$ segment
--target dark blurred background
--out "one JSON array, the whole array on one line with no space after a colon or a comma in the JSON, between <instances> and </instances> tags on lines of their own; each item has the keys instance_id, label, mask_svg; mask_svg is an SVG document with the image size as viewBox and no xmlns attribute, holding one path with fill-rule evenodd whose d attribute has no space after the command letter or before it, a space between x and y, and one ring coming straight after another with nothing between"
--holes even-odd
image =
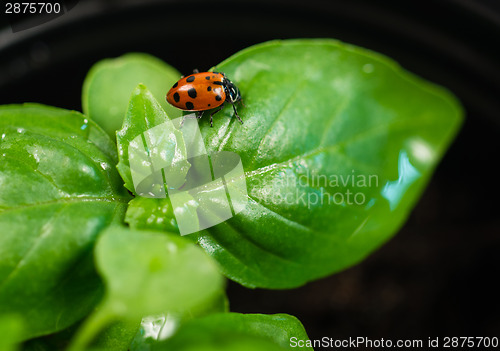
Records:
<instances>
[{"instance_id":1,"label":"dark blurred background","mask_svg":"<svg viewBox=\"0 0 500 351\"><path fill-rule=\"evenodd\" d=\"M283 291L249 290L230 282L228 292L233 312L290 313L302 320L312 340L323 337L344 338L362 336L388 339L445 336L500 336L500 292L498 281L500 274L500 229L498 175L500 116L500 2L493 0L375 1L369 0L203 1L175 0L163 1L89 1L67 1L64 15L33 28L21 30L25 19L0 19L0 104L33 101L81 111L80 95L83 78L93 63L105 57L114 57L130 51L148 52L159 57L186 74L194 68L205 70L247 46L272 39L307 37L324 37L335 38L380 52L393 58L408 70L450 89L463 102L467 115L462 130L437 170L428 188L404 227L394 238L363 262L343 272L294 290Z\"/></svg>"}]
</instances>

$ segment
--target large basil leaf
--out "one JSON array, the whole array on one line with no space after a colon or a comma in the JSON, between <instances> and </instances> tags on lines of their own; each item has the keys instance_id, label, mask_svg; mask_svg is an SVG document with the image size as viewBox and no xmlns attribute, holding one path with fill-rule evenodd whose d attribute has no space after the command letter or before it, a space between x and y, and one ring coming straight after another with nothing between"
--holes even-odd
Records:
<instances>
[{"instance_id":1,"label":"large basil leaf","mask_svg":"<svg viewBox=\"0 0 500 351\"><path fill-rule=\"evenodd\" d=\"M201 119L200 124L208 152L231 151L240 155L245 172L249 197L246 208L228 221L188 237L198 242L207 252L218 260L226 276L248 287L291 288L346 268L361 260L387 240L401 227L420 195L461 124L463 111L457 100L445 90L405 71L391 60L381 55L333 40L292 40L270 42L246 49L218 65L214 70L224 72L241 89L244 105L238 106L244 125L233 118L233 110L229 105L218 114L211 129L207 118ZM169 230L176 227L167 203L162 200L157 204L136 202L128 209L127 219L132 226ZM158 208L167 209L162 219Z\"/></svg>"},{"instance_id":2,"label":"large basil leaf","mask_svg":"<svg viewBox=\"0 0 500 351\"><path fill-rule=\"evenodd\" d=\"M121 221L129 196L123 188L121 180L116 170L116 148L102 129L79 113L35 104L0 106L0 313L16 313L24 318L23 339L58 331L79 320L91 310L102 294L102 287L93 266L92 249L95 240L100 231L114 221Z\"/></svg>"},{"instance_id":3,"label":"large basil leaf","mask_svg":"<svg viewBox=\"0 0 500 351\"><path fill-rule=\"evenodd\" d=\"M206 120L201 122L208 151L226 150L238 153L242 158L249 190L247 209L228 221L199 234L197 240L221 265L227 276L249 287L290 288L346 268L361 260L393 235L402 225L421 194L432 173L457 131L462 121L462 110L456 99L448 92L405 71L390 59L366 50L331 40L293 40L271 42L246 49L218 65L214 70L225 72L240 88L245 106L238 108L245 125L238 124L229 106L224 110L211 128Z\"/></svg>"},{"instance_id":4,"label":"large basil leaf","mask_svg":"<svg viewBox=\"0 0 500 351\"><path fill-rule=\"evenodd\" d=\"M217 343L222 350L246 350L250 346L237 339L243 336L251 344L257 340L267 340L278 346L279 350L294 350L290 340L308 340L308 337L301 323L295 317L284 314L271 315L228 313L221 313L194 320L185 324L172 338L154 345L152 350L194 350L198 347L202 350L216 350ZM308 347L298 347L303 350L313 350ZM225 346L228 342L230 347Z\"/></svg>"},{"instance_id":5,"label":"large basil leaf","mask_svg":"<svg viewBox=\"0 0 500 351\"><path fill-rule=\"evenodd\" d=\"M170 116L180 116L180 111L169 105L165 100L166 91L180 78L180 73L157 58L150 55L138 53L130 53L117 58L102 60L95 64L89 72L85 80L82 92L82 100L83 112L98 123L110 136L115 137L115 131L121 128L127 109L128 102L132 91L138 84L142 83L149 87L153 94Z\"/></svg>"}]
</instances>

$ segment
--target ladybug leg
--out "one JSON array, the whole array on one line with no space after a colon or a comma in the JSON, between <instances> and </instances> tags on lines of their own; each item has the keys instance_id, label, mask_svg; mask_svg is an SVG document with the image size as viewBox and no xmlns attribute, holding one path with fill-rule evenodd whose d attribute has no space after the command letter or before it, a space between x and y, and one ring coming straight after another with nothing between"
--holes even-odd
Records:
<instances>
[{"instance_id":1,"label":"ladybug leg","mask_svg":"<svg viewBox=\"0 0 500 351\"><path fill-rule=\"evenodd\" d=\"M213 118L212 116L219 112L220 112L224 105L223 103L219 108L210 114L210 123L212 128L213 126Z\"/></svg>"},{"instance_id":2,"label":"ladybug leg","mask_svg":"<svg viewBox=\"0 0 500 351\"><path fill-rule=\"evenodd\" d=\"M235 115L241 123L242 125L243 123L243 122L241 118L239 116L237 112L237 110L235 106L235 104L232 104Z\"/></svg>"},{"instance_id":3,"label":"ladybug leg","mask_svg":"<svg viewBox=\"0 0 500 351\"><path fill-rule=\"evenodd\" d=\"M185 120L187 117L187 115L184 115L180 125L180 128L182 128L184 124Z\"/></svg>"},{"instance_id":4,"label":"ladybug leg","mask_svg":"<svg viewBox=\"0 0 500 351\"><path fill-rule=\"evenodd\" d=\"M180 127L181 129L183 125L186 118L192 118L201 119L203 115L203 111L197 111L195 117L190 117L190 115L184 115L180 125Z\"/></svg>"}]
</instances>

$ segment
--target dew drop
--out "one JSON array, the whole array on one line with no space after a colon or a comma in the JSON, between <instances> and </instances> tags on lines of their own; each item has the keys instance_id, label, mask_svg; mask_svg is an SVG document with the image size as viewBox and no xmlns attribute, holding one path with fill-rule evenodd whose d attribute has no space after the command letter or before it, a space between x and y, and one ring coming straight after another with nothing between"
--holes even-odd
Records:
<instances>
[{"instance_id":1,"label":"dew drop","mask_svg":"<svg viewBox=\"0 0 500 351\"><path fill-rule=\"evenodd\" d=\"M88 126L88 119L84 119L83 123L84 123L80 128L81 130L85 130Z\"/></svg>"}]
</instances>

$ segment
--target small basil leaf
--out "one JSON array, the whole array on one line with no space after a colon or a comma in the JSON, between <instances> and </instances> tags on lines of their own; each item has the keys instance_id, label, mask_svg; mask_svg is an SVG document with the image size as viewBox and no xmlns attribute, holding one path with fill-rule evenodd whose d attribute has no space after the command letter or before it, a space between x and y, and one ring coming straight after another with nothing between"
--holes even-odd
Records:
<instances>
[{"instance_id":1,"label":"small basil leaf","mask_svg":"<svg viewBox=\"0 0 500 351\"><path fill-rule=\"evenodd\" d=\"M94 242L100 231L111 223L122 220L129 196L121 185L121 180L114 166L116 162L116 148L102 129L79 113L35 104L0 106L0 226L3 230L0 234L0 313L15 313L23 317L26 324L21 338L26 339L59 331L76 322L89 312L101 297L102 287L93 265L92 250Z\"/></svg>"},{"instance_id":2,"label":"small basil leaf","mask_svg":"<svg viewBox=\"0 0 500 351\"><path fill-rule=\"evenodd\" d=\"M104 351L127 351L130 349L130 345L136 334L140 326L139 320L120 320L109 325L103 332L99 334L95 341L89 346L89 351L96 351L100 350Z\"/></svg>"},{"instance_id":3,"label":"small basil leaf","mask_svg":"<svg viewBox=\"0 0 500 351\"><path fill-rule=\"evenodd\" d=\"M225 345L227 343L236 350L247 350L248 345L241 344L241 342L236 342L239 336L245 336L249 341L256 340L266 341L270 342L276 346L278 350L293 350L290 339L295 338L298 340L307 340L308 337L301 323L295 317L284 314L271 315L249 314L227 313L220 313L193 320L185 324L172 338L154 345L153 344L152 350L177 350L181 351L194 349L198 347L203 350L211 350L219 343L222 350L231 349ZM312 348L301 347L304 350L312 350ZM225 342L223 338L229 338Z\"/></svg>"},{"instance_id":4,"label":"small basil leaf","mask_svg":"<svg viewBox=\"0 0 500 351\"><path fill-rule=\"evenodd\" d=\"M179 231L178 227L169 198L154 199L150 198L136 197L130 202L126 213L125 222L129 224L131 228L138 229L145 229L169 232L177 232Z\"/></svg>"},{"instance_id":5,"label":"small basil leaf","mask_svg":"<svg viewBox=\"0 0 500 351\"><path fill-rule=\"evenodd\" d=\"M172 350L179 351L253 351L257 350L262 351L283 351L284 349L270 341L264 338L246 334L247 333L238 333L223 331L215 331L211 329L202 329L196 328L184 330L174 337L165 342L152 344L151 350L156 351L168 351Z\"/></svg>"},{"instance_id":6,"label":"small basil leaf","mask_svg":"<svg viewBox=\"0 0 500 351\"><path fill-rule=\"evenodd\" d=\"M101 330L117 319L125 319L134 320L143 316L165 313L176 313L181 315L189 310L201 308L205 305L211 305L213 300L219 297L225 283L212 259L194 244L178 235L144 231L136 231L116 226L108 229L101 236L96 246L95 252L97 268L104 280L106 287L106 295L101 305L85 322L75 339L70 350L83 350Z\"/></svg>"},{"instance_id":7,"label":"small basil leaf","mask_svg":"<svg viewBox=\"0 0 500 351\"><path fill-rule=\"evenodd\" d=\"M175 182L181 182L189 168L189 164L186 160L186 148L183 141L182 133L176 129L158 102L145 86L139 84L133 92L129 102L128 110L121 130L117 132L117 138L119 157L118 170L125 183L125 187L132 192L137 193L134 184L134 179L138 183L137 179L145 180L152 176L161 175L161 169L156 165L161 164L165 167L175 167L176 171L169 172L176 177L169 180ZM155 132L154 127L161 128L161 132ZM162 181L160 187L164 187Z\"/></svg>"},{"instance_id":8,"label":"small basil leaf","mask_svg":"<svg viewBox=\"0 0 500 351\"><path fill-rule=\"evenodd\" d=\"M213 300L210 304L205 304L195 309L192 309L182 314L176 313L172 313L146 317L142 319L141 326L130 346L130 351L147 351L151 350L151 346L156 342L170 338L178 329L183 324L190 320L215 313L229 312L229 305L227 297L222 290L218 297Z\"/></svg>"},{"instance_id":9,"label":"small basil leaf","mask_svg":"<svg viewBox=\"0 0 500 351\"><path fill-rule=\"evenodd\" d=\"M100 333L87 351L128 351L132 339L136 333L139 327L139 321L120 320L111 324ZM57 333L29 340L22 345L22 351L43 351L66 350L71 340L82 323L78 323Z\"/></svg>"},{"instance_id":10,"label":"small basil leaf","mask_svg":"<svg viewBox=\"0 0 500 351\"><path fill-rule=\"evenodd\" d=\"M31 339L25 342L22 346L22 351L45 351L64 350L68 346L71 339L81 323L82 322L77 322L71 326L56 333L39 337L34 339Z\"/></svg>"},{"instance_id":11,"label":"small basil leaf","mask_svg":"<svg viewBox=\"0 0 500 351\"><path fill-rule=\"evenodd\" d=\"M166 92L180 77L180 73L159 59L150 55L138 53L130 53L117 58L102 60L95 64L88 73L83 86L82 97L83 112L98 123L114 139L116 130L121 128L127 109L130 93L138 84L142 83L149 87L156 98L164 109L172 116L179 116L180 112L165 101Z\"/></svg>"},{"instance_id":12,"label":"small basil leaf","mask_svg":"<svg viewBox=\"0 0 500 351\"><path fill-rule=\"evenodd\" d=\"M223 287L223 278L218 272L216 264L200 249L185 239L177 235L143 231L135 231L115 227L107 230L100 239L96 247L96 261L98 269L105 282L107 291L107 300L116 314L134 318L168 311L175 312L182 312L209 302L218 295Z\"/></svg>"}]
</instances>

